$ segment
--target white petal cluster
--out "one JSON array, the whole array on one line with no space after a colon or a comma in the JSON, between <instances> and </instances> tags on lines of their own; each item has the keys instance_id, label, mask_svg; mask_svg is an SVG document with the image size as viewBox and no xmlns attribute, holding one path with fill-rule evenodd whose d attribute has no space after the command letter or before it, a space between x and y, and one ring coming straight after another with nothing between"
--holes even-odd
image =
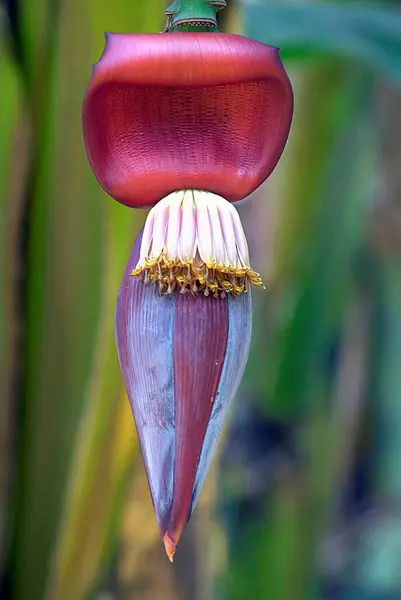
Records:
<instances>
[{"instance_id":1,"label":"white petal cluster","mask_svg":"<svg viewBox=\"0 0 401 600\"><path fill-rule=\"evenodd\" d=\"M234 206L222 197L209 192L198 190L180 190L169 195L157 203L148 214L143 233L139 262L131 275L143 278L146 283L150 281L158 284L162 293L170 294L179 286L181 293L224 295L229 292L238 295L247 290L249 283L261 285L260 276L250 268L248 246L239 216Z\"/></svg>"}]
</instances>

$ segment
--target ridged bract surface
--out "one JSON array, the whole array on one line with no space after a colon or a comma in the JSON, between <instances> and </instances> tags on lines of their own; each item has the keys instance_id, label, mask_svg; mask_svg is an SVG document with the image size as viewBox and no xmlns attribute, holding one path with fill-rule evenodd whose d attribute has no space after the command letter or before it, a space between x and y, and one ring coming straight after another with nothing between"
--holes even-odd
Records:
<instances>
[{"instance_id":1,"label":"ridged bract surface","mask_svg":"<svg viewBox=\"0 0 401 600\"><path fill-rule=\"evenodd\" d=\"M138 259L140 243L138 239L130 256L118 297L115 322L116 338L120 364L136 425L152 498L159 527L162 533L167 530L171 509L173 493L175 429L174 420L174 387L172 353L173 355L173 338L172 334L174 303L173 298L161 297L154 286L144 286L142 282L129 276Z\"/></svg>"},{"instance_id":2,"label":"ridged bract surface","mask_svg":"<svg viewBox=\"0 0 401 600\"><path fill-rule=\"evenodd\" d=\"M231 201L241 200L259 186L275 167L286 142L292 117L292 90L276 48L236 35L212 33L176 33L172 34L108 34L105 52L95 67L85 98L83 116L84 136L89 159L96 176L106 191L119 201L130 206L150 206L176 189L202 189L216 193Z\"/></svg>"},{"instance_id":3,"label":"ridged bract surface","mask_svg":"<svg viewBox=\"0 0 401 600\"><path fill-rule=\"evenodd\" d=\"M173 544L177 543L199 496L229 406L238 388L248 355L251 327L251 301L249 293L236 298L194 297L177 293L171 297L161 296L153 285L148 286L129 276L139 256L139 238L129 260L118 298L116 317L116 337L122 372L135 419L157 519L162 536L167 533Z\"/></svg>"},{"instance_id":4,"label":"ridged bract surface","mask_svg":"<svg viewBox=\"0 0 401 600\"><path fill-rule=\"evenodd\" d=\"M191 509L191 514L197 502L224 424L227 418L229 409L239 387L244 371L249 353L251 337L252 321L251 291L236 298L229 296L227 300L228 308L228 333L225 359L218 387L202 447L202 450L195 481Z\"/></svg>"},{"instance_id":5,"label":"ridged bract surface","mask_svg":"<svg viewBox=\"0 0 401 600\"><path fill-rule=\"evenodd\" d=\"M200 296L195 298L189 295L176 294L175 299L174 324L173 332L174 348L173 360L174 370L175 422L175 461L174 496L168 532L174 543L178 541L190 514L194 486L204 440L218 389L226 354L228 331L228 312L227 299Z\"/></svg>"}]
</instances>

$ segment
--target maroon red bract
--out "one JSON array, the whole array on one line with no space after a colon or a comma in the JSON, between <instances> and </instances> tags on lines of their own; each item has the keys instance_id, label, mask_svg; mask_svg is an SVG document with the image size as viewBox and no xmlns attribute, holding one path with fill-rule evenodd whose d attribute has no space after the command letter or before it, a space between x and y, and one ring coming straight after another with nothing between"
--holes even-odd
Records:
<instances>
[{"instance_id":1,"label":"maroon red bract","mask_svg":"<svg viewBox=\"0 0 401 600\"><path fill-rule=\"evenodd\" d=\"M241 200L257 188L274 169L286 143L292 116L292 89L279 57L278 49L238 35L205 33L176 33L172 34L108 34L105 51L94 69L84 102L83 121L85 142L90 163L99 182L112 197L131 207L150 207L173 191L181 189L201 189L215 193L231 201Z\"/></svg>"}]
</instances>

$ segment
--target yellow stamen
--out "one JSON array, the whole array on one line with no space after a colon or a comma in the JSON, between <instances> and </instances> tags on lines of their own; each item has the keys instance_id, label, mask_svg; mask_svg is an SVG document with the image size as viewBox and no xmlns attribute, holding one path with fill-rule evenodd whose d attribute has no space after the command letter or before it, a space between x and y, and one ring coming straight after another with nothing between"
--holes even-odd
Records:
<instances>
[{"instance_id":1,"label":"yellow stamen","mask_svg":"<svg viewBox=\"0 0 401 600\"><path fill-rule=\"evenodd\" d=\"M158 282L160 293L170 295L178 284L180 293L190 293L194 295L203 294L207 296L211 293L216 297L228 293L237 296L248 291L250 285L264 287L260 275L251 269L230 269L217 267L210 269L206 264L181 264L177 262L173 264L174 272L170 260L167 264L161 256L160 262L155 264L154 261L145 262L145 266L133 269L131 275L143 280L145 284L149 282Z\"/></svg>"},{"instance_id":2,"label":"yellow stamen","mask_svg":"<svg viewBox=\"0 0 401 600\"><path fill-rule=\"evenodd\" d=\"M140 279L146 284L150 282L157 285L161 294L169 295L176 291L196 296L200 294L224 297L227 293L236 296L246 293L251 285L264 287L260 275L250 267L247 245L238 214L233 206L221 197L207 192L187 190L174 193L160 201L149 214L145 227L139 262L131 275Z\"/></svg>"}]
</instances>

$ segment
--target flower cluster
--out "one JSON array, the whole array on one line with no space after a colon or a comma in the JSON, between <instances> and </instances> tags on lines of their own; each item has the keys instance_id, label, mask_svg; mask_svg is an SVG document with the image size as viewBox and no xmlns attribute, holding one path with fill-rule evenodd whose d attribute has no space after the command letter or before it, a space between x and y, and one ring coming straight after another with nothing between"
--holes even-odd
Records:
<instances>
[{"instance_id":1,"label":"flower cluster","mask_svg":"<svg viewBox=\"0 0 401 600\"><path fill-rule=\"evenodd\" d=\"M139 260L131 275L144 279L144 283L153 282L157 284L160 293L169 295L177 290L181 293L201 294L224 298L228 292L236 296L248 291L249 284L262 285L261 276L250 268L248 246L239 216L234 206L216 194L195 190L174 192L155 205L149 213L143 233Z\"/></svg>"}]
</instances>

